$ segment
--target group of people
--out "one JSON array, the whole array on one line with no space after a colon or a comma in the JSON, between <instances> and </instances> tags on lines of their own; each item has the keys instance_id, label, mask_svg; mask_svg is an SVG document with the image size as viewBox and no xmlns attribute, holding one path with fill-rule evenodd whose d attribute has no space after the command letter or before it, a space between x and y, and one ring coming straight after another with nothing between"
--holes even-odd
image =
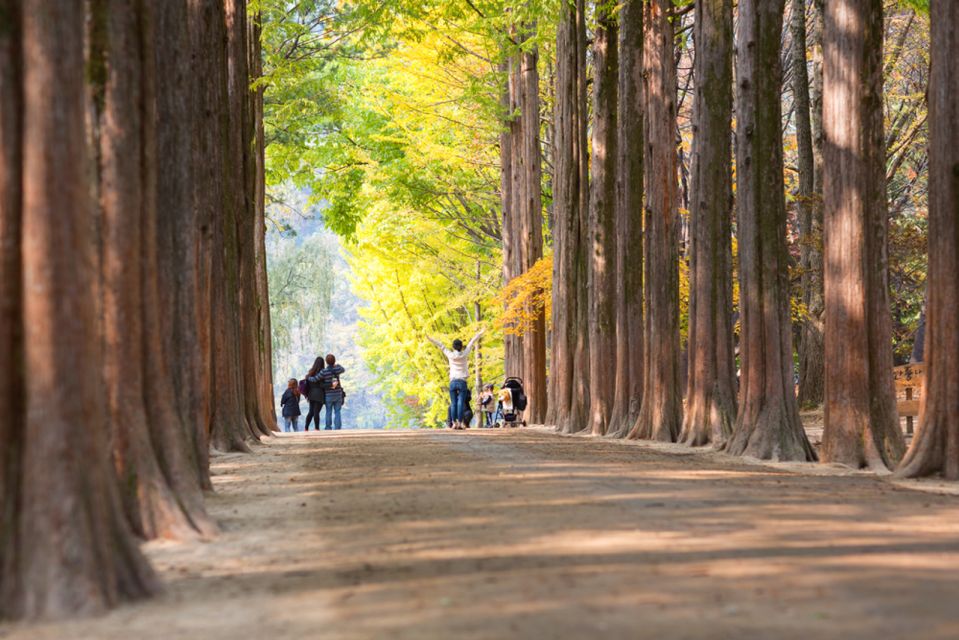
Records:
<instances>
[{"instance_id":1,"label":"group of people","mask_svg":"<svg viewBox=\"0 0 959 640\"><path fill-rule=\"evenodd\" d=\"M449 421L451 428L458 430L468 428L469 424L467 419L469 390L468 378L469 374L469 355L478 339L482 336L485 330L481 329L465 346L459 338L455 339L452 343L452 349L448 349L440 342L431 336L427 338L447 357L449 364L449 378L450 408Z\"/></svg>"},{"instance_id":2,"label":"group of people","mask_svg":"<svg viewBox=\"0 0 959 640\"><path fill-rule=\"evenodd\" d=\"M304 431L308 431L312 422L316 431L320 431L320 417L323 407L326 407L325 430L340 430L342 426L341 412L346 395L339 377L346 371L343 366L337 363L334 354L328 354L324 357L317 357L304 379L299 381L295 378L289 379L287 388L282 395L280 402L285 425L284 432L299 432L300 403L301 397L305 395L309 406Z\"/></svg>"}]
</instances>

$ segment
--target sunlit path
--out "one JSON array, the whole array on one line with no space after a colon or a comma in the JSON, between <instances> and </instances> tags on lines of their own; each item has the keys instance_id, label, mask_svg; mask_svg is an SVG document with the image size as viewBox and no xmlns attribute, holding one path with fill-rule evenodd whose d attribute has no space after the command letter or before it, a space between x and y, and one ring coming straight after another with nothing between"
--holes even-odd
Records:
<instances>
[{"instance_id":1,"label":"sunlit path","mask_svg":"<svg viewBox=\"0 0 959 640\"><path fill-rule=\"evenodd\" d=\"M564 438L533 430L424 431L350 431L278 437L252 455L229 454L212 461L216 493L208 504L225 531L214 543L153 543L146 549L168 586L164 596L96 619L0 634L13 639L74 638L270 638L685 638L956 638L959 634L954 604L959 596L958 499L912 491L869 476L800 476L773 469L719 461L699 453L676 454L600 440Z\"/></svg>"}]
</instances>

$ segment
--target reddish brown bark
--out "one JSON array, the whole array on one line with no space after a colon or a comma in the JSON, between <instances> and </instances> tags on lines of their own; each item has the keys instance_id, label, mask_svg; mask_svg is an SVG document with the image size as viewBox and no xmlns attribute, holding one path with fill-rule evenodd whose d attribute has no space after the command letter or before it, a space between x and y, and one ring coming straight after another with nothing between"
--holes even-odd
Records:
<instances>
[{"instance_id":1,"label":"reddish brown bark","mask_svg":"<svg viewBox=\"0 0 959 640\"><path fill-rule=\"evenodd\" d=\"M109 462L98 331L95 315L95 268L92 211L85 171L87 154L84 133L83 1L71 0L50 4L30 0L20 3L0 2L0 14L13 17L14 31L0 30L0 79L19 77L20 85L4 85L4 103L23 106L12 113L0 112L4 142L22 142L22 195L7 184L0 192L2 232L20 227L20 269L4 262L4 268L20 272L23 282L19 300L21 340L11 351L23 355L23 404L18 415L3 415L5 455L0 460L4 510L13 505L0 524L0 617L57 617L75 613L101 611L123 599L142 597L158 589L156 580L140 553L123 515L114 472ZM50 401L51 390L60 388L69 383L71 402ZM20 122L20 136L10 135L15 118ZM19 198L20 210L9 207ZM12 71L19 59L20 71ZM14 308L6 298L6 310Z\"/></svg>"},{"instance_id":2,"label":"reddish brown bark","mask_svg":"<svg viewBox=\"0 0 959 640\"><path fill-rule=\"evenodd\" d=\"M596 5L596 28L593 35L593 115L588 247L588 293L589 315L588 325L590 349L588 374L590 403L589 416L589 429L593 435L605 435L612 415L615 391L616 355L616 207L616 125L618 78L617 24L611 6L601 3Z\"/></svg>"},{"instance_id":3,"label":"reddish brown bark","mask_svg":"<svg viewBox=\"0 0 959 640\"><path fill-rule=\"evenodd\" d=\"M157 5L155 58L156 70L157 121L164 124L157 128L157 155L164 160L157 165L157 207L164 213L158 217L158 236L159 272L164 281L160 288L161 307L172 311L160 315L162 348L173 357L176 364L170 372L176 396L175 400L183 429L183 438L192 453L187 452L195 468L194 472L201 487L208 489L212 487L209 474L209 446L200 373L203 359L197 328L198 272L198 243L197 212L193 202L194 170L191 148L194 133L195 99L200 87L191 69L192 61L190 37L191 20L187 0L170 0Z\"/></svg>"},{"instance_id":4,"label":"reddish brown bark","mask_svg":"<svg viewBox=\"0 0 959 640\"><path fill-rule=\"evenodd\" d=\"M892 374L891 323L888 288L887 221L882 83L883 0L838 0L827 5L824 28L824 160L829 169L824 179L825 313L825 417L822 452L823 461L880 469L895 466L904 452L904 442L898 423Z\"/></svg>"},{"instance_id":5,"label":"reddish brown bark","mask_svg":"<svg viewBox=\"0 0 959 640\"><path fill-rule=\"evenodd\" d=\"M731 318L731 150L733 13L731 0L699 0L696 5L695 28L695 59L694 132L691 163L691 229L690 292L687 405L681 440L689 445L724 444L732 432L736 414L734 360L733 355Z\"/></svg>"},{"instance_id":6,"label":"reddish brown bark","mask_svg":"<svg viewBox=\"0 0 959 640\"><path fill-rule=\"evenodd\" d=\"M588 192L586 129L586 86L585 69L586 43L583 1L564 2L557 34L557 63L554 122L556 135L553 183L554 219L553 325L549 409L557 429L563 432L575 432L585 428L588 405L588 385L576 363L588 362L588 333L580 329L586 325L587 311L586 286L587 277L585 231L588 217L585 197Z\"/></svg>"},{"instance_id":7,"label":"reddish brown bark","mask_svg":"<svg viewBox=\"0 0 959 640\"><path fill-rule=\"evenodd\" d=\"M792 342L788 295L788 259L785 240L786 220L784 196L781 115L782 72L780 50L784 5L783 0L740 0L736 35L737 127L736 153L741 315L741 370L739 404L736 426L725 450L735 455L748 455L763 459L796 460L814 460L815 454L800 423L793 385Z\"/></svg>"},{"instance_id":8,"label":"reddish brown bark","mask_svg":"<svg viewBox=\"0 0 959 640\"><path fill-rule=\"evenodd\" d=\"M628 0L620 11L617 138L616 263L616 363L613 413L610 423L610 435L617 437L625 436L637 418L641 407L643 384L644 325L642 304L643 294L643 115L642 100L643 4L641 0Z\"/></svg>"},{"instance_id":9,"label":"reddish brown bark","mask_svg":"<svg viewBox=\"0 0 959 640\"><path fill-rule=\"evenodd\" d=\"M897 472L901 476L913 477L940 473L949 480L959 479L959 328L959 166L959 104L955 98L959 93L959 69L955 64L959 51L959 4L948 0L931 0L930 5L931 45L931 68L929 90L930 143L929 204L929 252L927 330L925 355L926 377L923 392L923 416L916 435Z\"/></svg>"},{"instance_id":10,"label":"reddish brown bark","mask_svg":"<svg viewBox=\"0 0 959 640\"><path fill-rule=\"evenodd\" d=\"M649 0L646 6L644 63L645 133L645 190L646 194L645 225L646 230L644 291L646 304L645 373L641 411L628 437L633 438L674 441L680 433L682 418L679 354L678 245L678 181L676 143L676 74L670 0Z\"/></svg>"}]
</instances>

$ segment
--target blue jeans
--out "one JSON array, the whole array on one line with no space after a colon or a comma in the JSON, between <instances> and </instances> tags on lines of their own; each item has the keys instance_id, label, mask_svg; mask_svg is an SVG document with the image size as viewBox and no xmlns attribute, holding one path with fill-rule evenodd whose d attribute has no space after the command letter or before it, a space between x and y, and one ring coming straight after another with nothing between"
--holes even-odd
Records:
<instances>
[{"instance_id":1,"label":"blue jeans","mask_svg":"<svg viewBox=\"0 0 959 640\"><path fill-rule=\"evenodd\" d=\"M284 417L285 423L285 432L298 432L299 430L298 426L299 416L293 416L289 417Z\"/></svg>"},{"instance_id":2,"label":"blue jeans","mask_svg":"<svg viewBox=\"0 0 959 640\"><path fill-rule=\"evenodd\" d=\"M465 411L466 396L468 389L468 385L466 381L461 379L453 379L450 383L451 418L453 422L462 422Z\"/></svg>"},{"instance_id":3,"label":"blue jeans","mask_svg":"<svg viewBox=\"0 0 959 640\"><path fill-rule=\"evenodd\" d=\"M341 410L343 403L343 399L338 400L326 400L326 424L325 429L330 431L331 427L335 430L340 430L342 425L341 418Z\"/></svg>"}]
</instances>

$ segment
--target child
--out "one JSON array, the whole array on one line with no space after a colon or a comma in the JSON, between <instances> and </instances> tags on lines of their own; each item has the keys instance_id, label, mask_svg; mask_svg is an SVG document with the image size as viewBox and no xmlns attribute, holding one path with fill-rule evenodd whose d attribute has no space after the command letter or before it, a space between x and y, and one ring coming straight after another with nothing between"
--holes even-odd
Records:
<instances>
[{"instance_id":1,"label":"child","mask_svg":"<svg viewBox=\"0 0 959 640\"><path fill-rule=\"evenodd\" d=\"M481 413L481 418L480 427L490 428L493 424L493 419L496 404L493 392L494 388L492 384L485 384L479 398Z\"/></svg>"},{"instance_id":2,"label":"child","mask_svg":"<svg viewBox=\"0 0 959 640\"><path fill-rule=\"evenodd\" d=\"M299 405L300 399L300 393L297 380L294 377L288 380L288 387L284 392L281 399L282 415L285 422L284 432L298 432L298 421L301 414Z\"/></svg>"}]
</instances>

